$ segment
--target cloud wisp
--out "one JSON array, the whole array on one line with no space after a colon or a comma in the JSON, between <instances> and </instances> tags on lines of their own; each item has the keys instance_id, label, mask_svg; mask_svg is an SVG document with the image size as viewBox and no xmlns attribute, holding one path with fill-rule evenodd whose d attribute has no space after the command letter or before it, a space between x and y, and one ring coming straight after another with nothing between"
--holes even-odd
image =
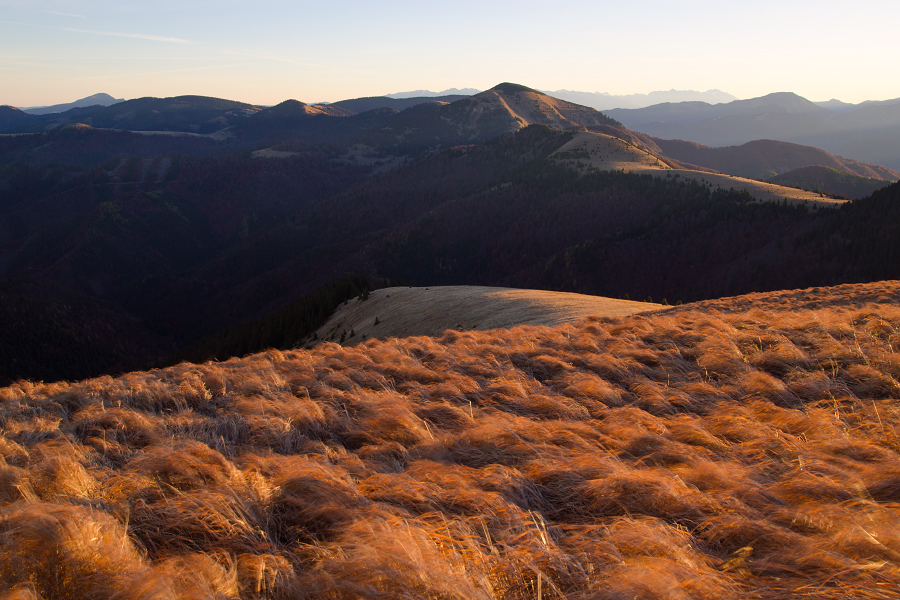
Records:
<instances>
[{"instance_id":1,"label":"cloud wisp","mask_svg":"<svg viewBox=\"0 0 900 600\"><path fill-rule=\"evenodd\" d=\"M193 41L179 38L161 36L149 34L121 32L116 32L89 30L77 28L61 27L3 20L0 20L0 23L4 23L14 25L21 25L39 28L88 34L93 35L138 39L160 42L183 44L193 44L198 43Z\"/></svg>"},{"instance_id":2,"label":"cloud wisp","mask_svg":"<svg viewBox=\"0 0 900 600\"><path fill-rule=\"evenodd\" d=\"M83 15L47 10L42 10L43 13L75 18L82 19L87 19L87 17Z\"/></svg>"}]
</instances>

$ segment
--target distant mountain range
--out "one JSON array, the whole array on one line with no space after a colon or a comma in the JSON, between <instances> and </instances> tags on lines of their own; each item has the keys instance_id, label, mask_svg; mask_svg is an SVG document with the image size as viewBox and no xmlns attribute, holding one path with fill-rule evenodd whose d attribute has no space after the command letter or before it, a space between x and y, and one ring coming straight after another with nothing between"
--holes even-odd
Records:
<instances>
[{"instance_id":1,"label":"distant mountain range","mask_svg":"<svg viewBox=\"0 0 900 600\"><path fill-rule=\"evenodd\" d=\"M419 90L390 94L386 94L387 97L395 99L403 99L419 97L435 97L453 95L461 95L468 96L480 93L480 90L472 88L465 88L461 89L455 88L451 88L438 92L434 92L427 90Z\"/></svg>"},{"instance_id":2,"label":"distant mountain range","mask_svg":"<svg viewBox=\"0 0 900 600\"><path fill-rule=\"evenodd\" d=\"M664 102L702 101L714 104L736 100L736 96L717 90L710 90L703 92L688 90L653 91L647 94L613 95L603 92L586 92L561 89L556 91L540 90L554 97L593 108L597 110L607 110L613 108L638 108ZM452 88L441 92L433 92L426 90L419 90L385 95L391 98L436 97L450 95L476 95L480 91L469 87L462 89Z\"/></svg>"},{"instance_id":3,"label":"distant mountain range","mask_svg":"<svg viewBox=\"0 0 900 600\"><path fill-rule=\"evenodd\" d=\"M41 115L64 112L74 108L81 108L98 105L103 106L109 106L116 103L124 101L124 99L117 99L105 93L99 93L75 101L70 103L58 104L50 106L32 107L22 108L21 110L29 114L37 115Z\"/></svg>"},{"instance_id":4,"label":"distant mountain range","mask_svg":"<svg viewBox=\"0 0 900 600\"><path fill-rule=\"evenodd\" d=\"M0 107L0 131L9 133L40 132L78 123L97 128L206 136L225 144L218 152L243 147L254 150L296 140L307 143L358 144L385 155L410 157L455 145L476 143L538 123L565 130L588 130L624 139L671 164L767 181L798 168L822 166L846 175L825 186L834 194L858 198L861 190L877 189L879 181L896 181L899 173L884 166L843 158L809 145L780 142L768 122L778 123L782 134L815 120L834 129L834 119L871 126L880 120L890 125L890 117L900 104L872 103L855 110L839 114L793 94L779 94L715 105L701 102L666 103L634 111L609 110L604 113L515 84L505 83L475 95L419 96L407 98L371 97L311 105L292 99L270 107L208 97L143 98L119 102L109 106L95 105L42 115L30 114L12 107ZM685 136L717 127L722 120L734 123L725 133L740 131L753 141L723 148L638 133L673 124L683 128ZM33 148L13 156L22 157L33 151L82 166L101 154L81 152L66 156L62 142L46 145L37 140ZM618 113L632 120L630 129L608 116ZM214 148L193 141L192 152L216 152ZM161 148L161 143L141 142L140 148ZM760 141L755 128L774 139Z\"/></svg>"},{"instance_id":5,"label":"distant mountain range","mask_svg":"<svg viewBox=\"0 0 900 600\"><path fill-rule=\"evenodd\" d=\"M815 104L821 107L827 108L833 112L839 113L851 111L865 106L878 105L886 106L896 104L900 104L900 98L893 99L878 101L869 100L857 104L847 103L836 99L820 102L815 102Z\"/></svg>"},{"instance_id":6,"label":"distant mountain range","mask_svg":"<svg viewBox=\"0 0 900 600\"><path fill-rule=\"evenodd\" d=\"M710 146L731 146L762 139L770 139L818 147L836 155L852 157L857 160L880 164L900 171L900 101L866 102L852 108L832 103L814 103L793 93L775 93L763 97L714 105L702 102L665 103L639 109L617 109L606 111L608 115L620 121L627 127L658 138L688 140Z\"/></svg>"},{"instance_id":7,"label":"distant mountain range","mask_svg":"<svg viewBox=\"0 0 900 600\"><path fill-rule=\"evenodd\" d=\"M606 93L573 91L563 89L554 91L546 91L549 95L604 111L616 108L639 108L667 102L675 103L693 101L702 101L710 104L725 103L737 100L735 96L715 89L702 92L690 90L682 90L656 91L645 94L613 95Z\"/></svg>"},{"instance_id":8,"label":"distant mountain range","mask_svg":"<svg viewBox=\"0 0 900 600\"><path fill-rule=\"evenodd\" d=\"M138 131L174 131L204 134L219 131L262 109L251 104L201 96L182 96L173 98L155 98L149 97L119 102L109 106L97 105L72 108L61 113L30 114L8 106L0 106L0 131L15 133L46 131L65 124L80 123L99 128Z\"/></svg>"}]
</instances>

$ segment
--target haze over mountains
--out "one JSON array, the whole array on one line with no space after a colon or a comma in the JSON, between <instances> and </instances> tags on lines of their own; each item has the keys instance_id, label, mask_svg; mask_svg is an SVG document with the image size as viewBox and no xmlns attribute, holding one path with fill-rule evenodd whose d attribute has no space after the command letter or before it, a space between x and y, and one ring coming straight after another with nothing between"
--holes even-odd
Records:
<instances>
[{"instance_id":1,"label":"haze over mountains","mask_svg":"<svg viewBox=\"0 0 900 600\"><path fill-rule=\"evenodd\" d=\"M23 112L36 115L43 115L53 113L61 113L76 108L81 108L99 105L102 106L109 106L116 103L124 101L124 99L117 99L105 93L98 93L72 102L47 106L21 108Z\"/></svg>"},{"instance_id":2,"label":"haze over mountains","mask_svg":"<svg viewBox=\"0 0 900 600\"><path fill-rule=\"evenodd\" d=\"M615 109L606 111L608 115L622 122L625 126L659 138L688 140L711 146L740 145L754 140L767 139L796 143L821 148L833 154L879 164L900 171L900 102L865 103L856 107L836 112L792 93L775 93L760 98L713 105L701 102L667 103L639 109Z\"/></svg>"},{"instance_id":3,"label":"haze over mountains","mask_svg":"<svg viewBox=\"0 0 900 600\"><path fill-rule=\"evenodd\" d=\"M688 90L655 91L647 94L612 95L604 92L586 92L561 89L555 91L545 90L541 91L554 97L590 107L600 111L615 108L638 108L666 102L703 101L712 104L737 100L735 96L719 90L710 90L703 92ZM440 92L433 92L426 90L420 90L386 95L393 98L432 97L448 95L475 95L480 91L470 88L462 89L453 88Z\"/></svg>"},{"instance_id":4,"label":"haze over mountains","mask_svg":"<svg viewBox=\"0 0 900 600\"><path fill-rule=\"evenodd\" d=\"M711 104L726 103L739 99L728 93L713 89L703 92L688 90L682 90L656 91L645 94L613 95L605 93L573 91L562 89L553 91L545 91L550 95L597 109L603 111L615 108L640 108L662 103L676 103L692 101L699 101Z\"/></svg>"},{"instance_id":5,"label":"haze over mountains","mask_svg":"<svg viewBox=\"0 0 900 600\"><path fill-rule=\"evenodd\" d=\"M427 90L416 90L407 92L403 92L384 95L387 97L397 99L403 99L419 97L433 97L453 95L465 95L465 96L478 94L481 91L473 88L464 88L460 89L456 88L451 88L438 92L434 92Z\"/></svg>"}]
</instances>

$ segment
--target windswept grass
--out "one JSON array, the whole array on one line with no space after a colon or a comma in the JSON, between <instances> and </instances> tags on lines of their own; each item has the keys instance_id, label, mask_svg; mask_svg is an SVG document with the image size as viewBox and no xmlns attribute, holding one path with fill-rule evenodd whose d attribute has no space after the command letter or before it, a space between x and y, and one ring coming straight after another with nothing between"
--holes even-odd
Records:
<instances>
[{"instance_id":1,"label":"windswept grass","mask_svg":"<svg viewBox=\"0 0 900 600\"><path fill-rule=\"evenodd\" d=\"M328 342L312 350L270 351L240 359L50 385L21 382L0 391L0 599L254 598L617 599L895 598L900 587L900 308L900 283L883 283L729 299L623 319L589 319L575 325L447 334L441 337L374 341L347 349Z\"/></svg>"}]
</instances>

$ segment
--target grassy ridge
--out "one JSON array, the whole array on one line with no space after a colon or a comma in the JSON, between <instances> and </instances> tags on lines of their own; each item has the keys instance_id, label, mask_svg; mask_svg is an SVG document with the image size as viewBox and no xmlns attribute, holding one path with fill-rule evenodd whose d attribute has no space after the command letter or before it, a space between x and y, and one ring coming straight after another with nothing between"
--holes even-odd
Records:
<instances>
[{"instance_id":1,"label":"grassy ridge","mask_svg":"<svg viewBox=\"0 0 900 600\"><path fill-rule=\"evenodd\" d=\"M206 598L534 598L648 598L891 598L900 583L900 413L897 409L900 327L900 283L883 283L751 298L749 312L742 298L621 320L587 320L577 325L378 341L348 349L326 343L311 351L269 352L221 363L193 364L71 384L19 384L0 390L0 594L7 598Z\"/></svg>"}]
</instances>

